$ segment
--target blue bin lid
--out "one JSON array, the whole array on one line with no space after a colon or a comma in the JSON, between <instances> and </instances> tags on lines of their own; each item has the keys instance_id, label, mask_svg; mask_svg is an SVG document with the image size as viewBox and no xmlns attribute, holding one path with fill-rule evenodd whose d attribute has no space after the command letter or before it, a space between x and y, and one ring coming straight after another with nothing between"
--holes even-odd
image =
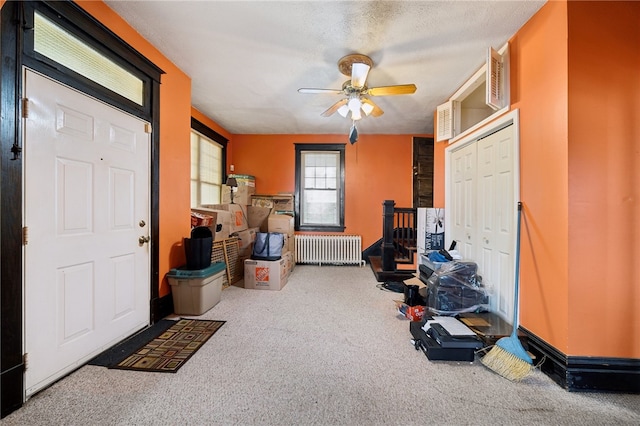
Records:
<instances>
[{"instance_id":1,"label":"blue bin lid","mask_svg":"<svg viewBox=\"0 0 640 426\"><path fill-rule=\"evenodd\" d=\"M167 276L173 278L180 278L185 279L194 278L204 278L209 277L226 269L226 264L223 262L214 262L208 267L203 269L199 269L193 270L186 269L186 266L171 269Z\"/></svg>"}]
</instances>

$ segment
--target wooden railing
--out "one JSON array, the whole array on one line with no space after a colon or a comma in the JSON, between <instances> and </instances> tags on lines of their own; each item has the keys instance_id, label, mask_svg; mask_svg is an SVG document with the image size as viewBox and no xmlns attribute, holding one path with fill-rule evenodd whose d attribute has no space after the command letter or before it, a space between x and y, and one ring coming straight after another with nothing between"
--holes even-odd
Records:
<instances>
[{"instance_id":1,"label":"wooden railing","mask_svg":"<svg viewBox=\"0 0 640 426\"><path fill-rule=\"evenodd\" d=\"M383 227L382 250L382 267L383 271L395 271L398 263L412 263L414 254L417 246L417 217L415 208L396 208L394 200L385 200L383 204Z\"/></svg>"}]
</instances>

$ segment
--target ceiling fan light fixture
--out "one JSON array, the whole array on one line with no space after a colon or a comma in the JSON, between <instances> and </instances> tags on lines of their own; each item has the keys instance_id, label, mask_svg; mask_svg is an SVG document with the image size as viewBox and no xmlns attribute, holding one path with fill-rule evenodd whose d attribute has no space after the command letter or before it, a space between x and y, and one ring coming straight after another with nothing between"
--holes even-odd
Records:
<instances>
[{"instance_id":1,"label":"ceiling fan light fixture","mask_svg":"<svg viewBox=\"0 0 640 426\"><path fill-rule=\"evenodd\" d=\"M338 108L337 112L341 115L341 116L346 118L349 112L350 111L348 106L345 104Z\"/></svg>"},{"instance_id":2,"label":"ceiling fan light fixture","mask_svg":"<svg viewBox=\"0 0 640 426\"><path fill-rule=\"evenodd\" d=\"M368 103L363 103L361 107L366 116L369 116L373 110L374 108L374 106Z\"/></svg>"},{"instance_id":3,"label":"ceiling fan light fixture","mask_svg":"<svg viewBox=\"0 0 640 426\"><path fill-rule=\"evenodd\" d=\"M369 64L361 63L352 63L352 76L351 85L356 88L362 88L365 84L370 68Z\"/></svg>"},{"instance_id":4,"label":"ceiling fan light fixture","mask_svg":"<svg viewBox=\"0 0 640 426\"><path fill-rule=\"evenodd\" d=\"M359 120L362 118L361 110L359 109L356 110L351 112L351 119L354 120L354 121Z\"/></svg>"},{"instance_id":5,"label":"ceiling fan light fixture","mask_svg":"<svg viewBox=\"0 0 640 426\"><path fill-rule=\"evenodd\" d=\"M357 111L361 108L362 104L361 100L357 97L352 97L348 102L348 107L352 114Z\"/></svg>"}]
</instances>

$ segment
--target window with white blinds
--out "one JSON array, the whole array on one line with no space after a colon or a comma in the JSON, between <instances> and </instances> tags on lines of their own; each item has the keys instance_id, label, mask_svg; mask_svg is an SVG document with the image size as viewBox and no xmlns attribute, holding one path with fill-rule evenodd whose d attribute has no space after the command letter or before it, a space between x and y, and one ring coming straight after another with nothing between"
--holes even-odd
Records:
<instances>
[{"instance_id":1,"label":"window with white blinds","mask_svg":"<svg viewBox=\"0 0 640 426\"><path fill-rule=\"evenodd\" d=\"M206 204L219 204L221 199L221 190L223 174L223 147L211 139L192 129L191 134L191 207L194 208Z\"/></svg>"}]
</instances>

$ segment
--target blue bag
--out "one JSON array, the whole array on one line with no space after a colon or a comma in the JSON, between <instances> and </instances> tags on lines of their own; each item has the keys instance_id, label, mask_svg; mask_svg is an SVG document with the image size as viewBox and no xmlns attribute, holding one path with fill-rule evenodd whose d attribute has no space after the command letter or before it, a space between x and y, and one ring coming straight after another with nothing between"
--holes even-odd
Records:
<instances>
[{"instance_id":1,"label":"blue bag","mask_svg":"<svg viewBox=\"0 0 640 426\"><path fill-rule=\"evenodd\" d=\"M284 235L281 233L264 233L258 232L256 235L251 258L255 260L265 260L269 261L280 260L282 255L282 251L284 244Z\"/></svg>"}]
</instances>

